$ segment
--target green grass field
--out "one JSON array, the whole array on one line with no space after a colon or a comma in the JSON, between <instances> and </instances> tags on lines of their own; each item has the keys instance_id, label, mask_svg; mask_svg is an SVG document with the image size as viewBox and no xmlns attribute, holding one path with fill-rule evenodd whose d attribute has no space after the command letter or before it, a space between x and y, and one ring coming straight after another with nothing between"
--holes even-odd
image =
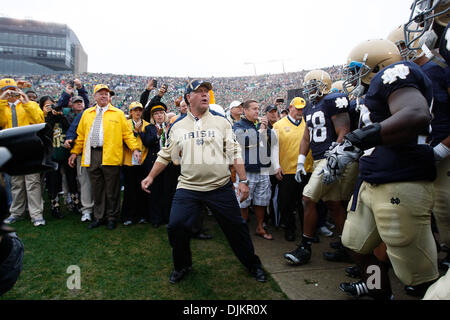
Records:
<instances>
[{"instance_id":1,"label":"green grass field","mask_svg":"<svg viewBox=\"0 0 450 320\"><path fill-rule=\"evenodd\" d=\"M181 282L175 285L169 283L168 279L173 267L170 247L165 225L156 229L149 225L135 225L126 227L120 224L114 231L107 230L105 225L89 231L87 222L81 223L80 217L65 211L66 217L58 221L50 216L47 202L44 217L47 222L46 226L34 227L28 218L13 224L25 246L23 270L14 288L0 298L1 300L18 299L76 299L167 300L279 300L288 298L269 275L266 283L258 283L237 260L213 217L207 216L205 223L214 236L213 240L191 240L191 246L193 257L193 271ZM81 271L81 290L68 290L66 282L71 275L66 272L70 265L78 265Z\"/></svg>"}]
</instances>

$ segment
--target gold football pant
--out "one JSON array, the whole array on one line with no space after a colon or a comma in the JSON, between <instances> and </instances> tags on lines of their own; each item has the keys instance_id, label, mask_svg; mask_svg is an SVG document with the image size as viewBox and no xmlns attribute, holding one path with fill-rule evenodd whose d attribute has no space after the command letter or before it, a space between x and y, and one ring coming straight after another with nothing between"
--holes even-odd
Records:
<instances>
[{"instance_id":1,"label":"gold football pant","mask_svg":"<svg viewBox=\"0 0 450 320\"><path fill-rule=\"evenodd\" d=\"M383 241L387 247L387 253L393 266L394 271L398 278L406 285L416 285L437 279L439 275L437 264L437 251L431 228L431 212L434 201L434 190L432 182L412 182L390 183L377 185L362 182L359 190L357 199L352 198L349 204L348 213L342 236L342 244L358 253L369 254Z\"/></svg>"}]
</instances>

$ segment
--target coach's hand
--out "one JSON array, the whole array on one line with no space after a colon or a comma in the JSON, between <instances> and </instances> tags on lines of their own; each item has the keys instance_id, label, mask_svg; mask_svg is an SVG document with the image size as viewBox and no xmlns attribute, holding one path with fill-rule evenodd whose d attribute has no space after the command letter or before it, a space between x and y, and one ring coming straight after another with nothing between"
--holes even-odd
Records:
<instances>
[{"instance_id":1,"label":"coach's hand","mask_svg":"<svg viewBox=\"0 0 450 320\"><path fill-rule=\"evenodd\" d=\"M238 187L238 191L237 194L240 198L240 201L241 203L247 199L249 195L249 188L247 184L245 183L239 183Z\"/></svg>"},{"instance_id":2,"label":"coach's hand","mask_svg":"<svg viewBox=\"0 0 450 320\"><path fill-rule=\"evenodd\" d=\"M151 176L147 176L144 180L141 181L141 186L142 190L148 193L150 193L150 191L149 189L153 182L153 178Z\"/></svg>"}]
</instances>

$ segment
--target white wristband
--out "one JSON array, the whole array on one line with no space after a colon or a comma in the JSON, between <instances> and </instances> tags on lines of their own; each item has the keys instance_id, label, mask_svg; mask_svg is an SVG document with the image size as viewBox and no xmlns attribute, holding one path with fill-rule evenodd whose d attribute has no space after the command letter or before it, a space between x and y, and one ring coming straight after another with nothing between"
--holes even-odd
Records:
<instances>
[{"instance_id":1,"label":"white wristband","mask_svg":"<svg viewBox=\"0 0 450 320\"><path fill-rule=\"evenodd\" d=\"M436 157L440 160L444 159L450 155L450 149L441 142L441 143L434 147L433 149L435 156Z\"/></svg>"},{"instance_id":2,"label":"white wristband","mask_svg":"<svg viewBox=\"0 0 450 320\"><path fill-rule=\"evenodd\" d=\"M301 154L298 156L298 163L302 163L303 164L305 163L305 159L306 159L305 155Z\"/></svg>"}]
</instances>

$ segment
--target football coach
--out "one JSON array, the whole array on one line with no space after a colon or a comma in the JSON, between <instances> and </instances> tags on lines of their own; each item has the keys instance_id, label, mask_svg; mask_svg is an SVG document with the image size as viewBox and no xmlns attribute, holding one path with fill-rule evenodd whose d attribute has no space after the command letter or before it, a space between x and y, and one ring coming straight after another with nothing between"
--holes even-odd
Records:
<instances>
[{"instance_id":1,"label":"football coach","mask_svg":"<svg viewBox=\"0 0 450 320\"><path fill-rule=\"evenodd\" d=\"M181 173L173 200L168 227L168 236L173 255L174 269L169 279L170 283L178 283L192 268L192 258L190 243L192 225L203 204L208 206L217 220L235 254L240 261L259 282L266 282L266 276L261 264L259 257L255 255L253 245L246 222L242 219L238 202L230 178L230 165L234 167L241 179L237 191L243 201L248 197L249 193L248 183L239 145L234 136L230 122L223 116L209 109L209 91L213 89L210 83L196 80L188 83L185 92L185 96L190 106L190 110L175 121L169 130L166 146L159 151L158 157L150 173L141 183L142 189L147 192L156 177L166 168L170 161L181 165Z\"/></svg>"}]
</instances>

